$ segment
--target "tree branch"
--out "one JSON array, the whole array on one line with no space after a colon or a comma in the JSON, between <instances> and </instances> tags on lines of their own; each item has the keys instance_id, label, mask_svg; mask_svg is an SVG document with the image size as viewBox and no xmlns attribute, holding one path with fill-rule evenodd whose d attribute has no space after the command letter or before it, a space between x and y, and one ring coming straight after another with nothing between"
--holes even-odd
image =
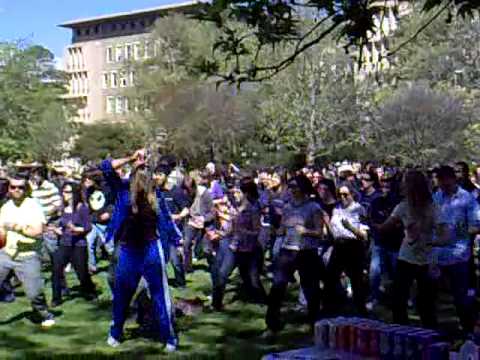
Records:
<instances>
[{"instance_id":1,"label":"tree branch","mask_svg":"<svg viewBox=\"0 0 480 360\"><path fill-rule=\"evenodd\" d=\"M408 39L402 43L394 50L389 52L386 56L387 57L394 55L396 53L409 43L417 38L419 34L425 30L434 21L451 5L452 1L453 0L448 0L444 6L435 14L434 14L430 20L429 20L423 25Z\"/></svg>"},{"instance_id":2,"label":"tree branch","mask_svg":"<svg viewBox=\"0 0 480 360\"><path fill-rule=\"evenodd\" d=\"M262 77L255 79L240 79L240 81L244 81L259 82L269 79L283 70L293 63L296 58L305 51L311 47L317 44L337 28L340 24L340 22L336 22L331 26L323 32L316 38L298 48L289 56L280 62L274 65L267 66L261 67L256 67L254 72L262 72L273 71L270 73Z\"/></svg>"}]
</instances>

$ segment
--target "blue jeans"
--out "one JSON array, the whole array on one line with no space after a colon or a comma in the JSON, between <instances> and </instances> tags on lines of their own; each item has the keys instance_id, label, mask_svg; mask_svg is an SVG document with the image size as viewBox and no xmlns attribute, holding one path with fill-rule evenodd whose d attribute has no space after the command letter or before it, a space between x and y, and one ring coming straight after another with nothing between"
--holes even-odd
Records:
<instances>
[{"instance_id":1,"label":"blue jeans","mask_svg":"<svg viewBox=\"0 0 480 360\"><path fill-rule=\"evenodd\" d=\"M223 299L228 279L234 269L238 266L244 289L250 301L258 303L266 303L266 293L260 279L260 274L263 264L263 250L260 246L252 252L233 252L230 248L228 239L221 240L215 257L210 258L210 268L212 280L213 292L212 301L214 308L221 309L223 305Z\"/></svg>"},{"instance_id":2,"label":"blue jeans","mask_svg":"<svg viewBox=\"0 0 480 360\"><path fill-rule=\"evenodd\" d=\"M197 229L189 225L185 226L184 250L185 264L185 269L188 273L193 271L192 266L192 245L194 248L194 254L198 259L201 255L203 250L202 247L202 241L204 234L204 229Z\"/></svg>"},{"instance_id":3,"label":"blue jeans","mask_svg":"<svg viewBox=\"0 0 480 360\"><path fill-rule=\"evenodd\" d=\"M456 309L457 315L463 328L463 330L469 333L473 332L474 325L476 321L476 315L474 309L474 298L468 296L469 282L469 261L451 265L440 266L442 276L446 277L449 282Z\"/></svg>"},{"instance_id":4,"label":"blue jeans","mask_svg":"<svg viewBox=\"0 0 480 360\"><path fill-rule=\"evenodd\" d=\"M170 297L166 269L165 259L162 245L159 240L150 242L145 248L136 249L124 246L120 246L118 259L118 263L116 268L113 297L113 322L110 332L111 336L118 340L121 338L131 300L135 293L142 277L146 280L153 304L153 310L154 322L157 328L162 341L176 346L178 342L174 329L173 318L174 311Z\"/></svg>"},{"instance_id":5,"label":"blue jeans","mask_svg":"<svg viewBox=\"0 0 480 360\"><path fill-rule=\"evenodd\" d=\"M408 301L412 284L416 280L418 289L416 301L417 307L417 311L420 317L423 327L433 329L437 329L437 321L435 307L435 283L429 274L429 265L419 265L406 262L402 260L398 260L393 287L393 302L392 306L393 318L394 323L402 325L409 325L408 308Z\"/></svg>"},{"instance_id":6,"label":"blue jeans","mask_svg":"<svg viewBox=\"0 0 480 360\"><path fill-rule=\"evenodd\" d=\"M114 247L113 240L107 243L105 235L107 226L102 224L94 223L92 225L92 230L87 234L86 238L88 246L88 261L89 267L96 267L97 263L96 255L96 251L99 244L96 240L100 239L102 245L104 245L109 255L112 255Z\"/></svg>"},{"instance_id":7,"label":"blue jeans","mask_svg":"<svg viewBox=\"0 0 480 360\"><path fill-rule=\"evenodd\" d=\"M369 270L371 292L372 292L371 296L372 300L379 300L380 296L380 292L381 278L382 274L387 274L391 280L393 279L396 267L398 256L398 252L391 251L382 246L377 245L373 245L371 254L370 271Z\"/></svg>"},{"instance_id":8,"label":"blue jeans","mask_svg":"<svg viewBox=\"0 0 480 360\"><path fill-rule=\"evenodd\" d=\"M175 283L176 286L184 287L186 284L185 274L183 261L182 257L177 248L174 244L170 244L169 254L170 258L171 259L169 259L174 269Z\"/></svg>"},{"instance_id":9,"label":"blue jeans","mask_svg":"<svg viewBox=\"0 0 480 360\"><path fill-rule=\"evenodd\" d=\"M296 270L299 272L301 285L307 301L309 320L312 325L318 320L319 307L320 301L320 289L319 285L320 279L320 261L317 249L312 249L297 251L281 249L276 259L274 267L274 277L273 282L268 299L268 307L266 315L266 322L269 329L275 331L279 331L283 326L281 319L281 306L286 294L288 283Z\"/></svg>"}]
</instances>

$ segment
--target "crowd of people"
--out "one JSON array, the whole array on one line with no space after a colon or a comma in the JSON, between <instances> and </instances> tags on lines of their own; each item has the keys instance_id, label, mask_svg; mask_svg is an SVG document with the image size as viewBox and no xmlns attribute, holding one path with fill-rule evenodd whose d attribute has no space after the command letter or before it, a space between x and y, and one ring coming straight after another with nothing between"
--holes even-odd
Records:
<instances>
[{"instance_id":1,"label":"crowd of people","mask_svg":"<svg viewBox=\"0 0 480 360\"><path fill-rule=\"evenodd\" d=\"M69 289L65 275L66 268L72 267L79 280L81 293L87 302L96 300L95 277L98 271L97 259L100 254L110 260L109 283L112 291L113 319L107 342L112 347L120 346L124 326L133 296L140 291L149 303L149 325L169 351L175 351L179 342L175 327L175 307L169 292L167 265L172 264L174 276L173 286L187 287L189 274L196 271L196 262L206 259L211 277L211 310L222 311L226 305L224 299L227 286L236 267L241 279L240 295L243 301L265 305L266 337L274 337L284 326L281 310L289 285L299 280L298 310L305 308L310 325L322 318L348 313L371 317L380 302L390 307L396 324L409 324L408 310L414 303L424 328L438 328L436 305L440 288L451 293L464 337L473 334L476 321L475 294L478 289L474 259L475 237L480 234L480 174L463 162L429 168L389 166L373 163L341 163L292 170L279 167L249 170L209 163L205 168L189 171L178 166L170 156L151 156L140 150L128 157L106 161L86 169L80 178L72 179L57 174L53 176L44 166L16 169L4 177L0 215L0 301L15 302L12 283L21 283L43 327L55 325L55 319L49 309L60 306ZM47 304L43 280L47 270L51 274L52 300Z\"/></svg>"}]
</instances>

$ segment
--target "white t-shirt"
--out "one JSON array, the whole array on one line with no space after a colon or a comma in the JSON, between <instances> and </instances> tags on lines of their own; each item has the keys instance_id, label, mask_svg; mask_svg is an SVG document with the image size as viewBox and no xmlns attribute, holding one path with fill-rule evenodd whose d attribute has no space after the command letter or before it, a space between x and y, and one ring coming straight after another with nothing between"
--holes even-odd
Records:
<instances>
[{"instance_id":1,"label":"white t-shirt","mask_svg":"<svg viewBox=\"0 0 480 360\"><path fill-rule=\"evenodd\" d=\"M337 205L332 212L332 216L330 220L330 226L333 238L336 239L346 239L355 240L356 238L355 234L350 231L343 226L342 221L344 219L349 221L351 225L360 230L366 231L370 230L368 226L362 223L362 219L365 218L366 214L365 208L357 202L353 202L351 205L344 209L341 205Z\"/></svg>"},{"instance_id":2,"label":"white t-shirt","mask_svg":"<svg viewBox=\"0 0 480 360\"><path fill-rule=\"evenodd\" d=\"M20 206L16 206L14 202L10 200L1 207L0 212L0 225L7 223L14 223L23 226L32 225L30 226L35 226L39 224L46 225L46 219L42 208L38 201L32 198L25 198ZM16 255L20 244L30 244L29 248L34 248L39 241L39 239L28 237L13 231L8 231L7 233L6 244L3 250L9 255L12 256ZM18 256L30 256L36 253L33 249L32 251L22 251L18 252Z\"/></svg>"}]
</instances>

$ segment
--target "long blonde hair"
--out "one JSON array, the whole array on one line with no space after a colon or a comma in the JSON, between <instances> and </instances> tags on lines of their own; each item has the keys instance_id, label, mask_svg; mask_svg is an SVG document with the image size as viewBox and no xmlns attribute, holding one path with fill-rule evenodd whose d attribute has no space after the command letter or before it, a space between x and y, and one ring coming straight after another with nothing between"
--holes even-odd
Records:
<instances>
[{"instance_id":1,"label":"long blonde hair","mask_svg":"<svg viewBox=\"0 0 480 360\"><path fill-rule=\"evenodd\" d=\"M133 214L138 214L138 207L139 195L143 194L154 212L157 212L158 206L157 197L156 195L155 184L149 171L145 166L138 166L133 172L131 177L130 186L130 197Z\"/></svg>"}]
</instances>

